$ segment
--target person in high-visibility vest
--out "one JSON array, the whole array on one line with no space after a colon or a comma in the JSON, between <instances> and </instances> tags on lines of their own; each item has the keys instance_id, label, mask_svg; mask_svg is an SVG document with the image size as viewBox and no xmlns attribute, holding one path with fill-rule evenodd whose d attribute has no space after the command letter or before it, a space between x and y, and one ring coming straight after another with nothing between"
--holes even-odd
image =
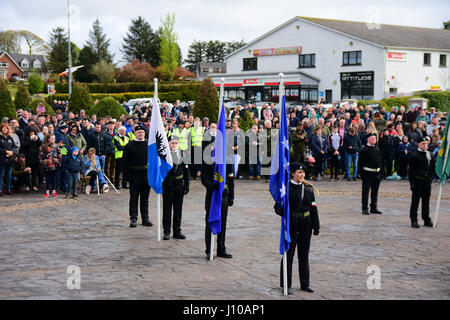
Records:
<instances>
[{"instance_id":1,"label":"person in high-visibility vest","mask_svg":"<svg viewBox=\"0 0 450 320\"><path fill-rule=\"evenodd\" d=\"M188 138L189 132L185 127L185 121L183 120L179 120L179 123L177 128L173 130L173 135L177 137L179 142L178 143L179 149L182 153L183 155L187 152L188 148Z\"/></svg>"},{"instance_id":2,"label":"person in high-visibility vest","mask_svg":"<svg viewBox=\"0 0 450 320\"><path fill-rule=\"evenodd\" d=\"M203 137L205 132L205 128L201 126L201 120L197 117L194 121L194 126L190 128L190 134L192 143L192 157L191 162L192 160L191 170L193 174L194 179L201 176L202 152L202 147Z\"/></svg>"},{"instance_id":3,"label":"person in high-visibility vest","mask_svg":"<svg viewBox=\"0 0 450 320\"><path fill-rule=\"evenodd\" d=\"M120 175L122 172L122 187L126 189L127 187L127 178L125 172L123 168L123 151L125 147L130 141L126 134L126 128L123 126L119 128L119 135L115 136L113 140L115 147L115 158L116 162L115 179L115 185L116 189L120 189Z\"/></svg>"}]
</instances>

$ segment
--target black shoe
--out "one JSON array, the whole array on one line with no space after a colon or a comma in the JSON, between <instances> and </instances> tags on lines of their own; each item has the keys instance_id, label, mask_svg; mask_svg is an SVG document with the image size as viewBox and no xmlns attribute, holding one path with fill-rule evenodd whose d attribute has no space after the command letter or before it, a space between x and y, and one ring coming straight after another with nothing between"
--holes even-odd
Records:
<instances>
[{"instance_id":1,"label":"black shoe","mask_svg":"<svg viewBox=\"0 0 450 320\"><path fill-rule=\"evenodd\" d=\"M350 178L346 178L347 181L351 181L351 179Z\"/></svg>"},{"instance_id":2,"label":"black shoe","mask_svg":"<svg viewBox=\"0 0 450 320\"><path fill-rule=\"evenodd\" d=\"M424 226L429 227L433 227L433 224L431 220L427 220L429 221L424 222Z\"/></svg>"},{"instance_id":3,"label":"black shoe","mask_svg":"<svg viewBox=\"0 0 450 320\"><path fill-rule=\"evenodd\" d=\"M417 221L412 221L411 223L411 227L416 228L420 228L420 227Z\"/></svg>"},{"instance_id":4,"label":"black shoe","mask_svg":"<svg viewBox=\"0 0 450 320\"><path fill-rule=\"evenodd\" d=\"M129 187L127 186L122 186L123 189L129 189Z\"/></svg>"},{"instance_id":5,"label":"black shoe","mask_svg":"<svg viewBox=\"0 0 450 320\"><path fill-rule=\"evenodd\" d=\"M353 178L353 181L357 181L357 178Z\"/></svg>"},{"instance_id":6,"label":"black shoe","mask_svg":"<svg viewBox=\"0 0 450 320\"><path fill-rule=\"evenodd\" d=\"M173 235L174 240L175 239L179 239L183 240L186 239L186 235L185 237L184 235L180 233L177 233Z\"/></svg>"},{"instance_id":7,"label":"black shoe","mask_svg":"<svg viewBox=\"0 0 450 320\"><path fill-rule=\"evenodd\" d=\"M149 220L147 221L143 221L142 224L144 226L148 226L149 227L153 226L153 223Z\"/></svg>"},{"instance_id":8,"label":"black shoe","mask_svg":"<svg viewBox=\"0 0 450 320\"><path fill-rule=\"evenodd\" d=\"M362 212L362 214L366 215L370 215L369 211L367 210L369 209L363 209Z\"/></svg>"},{"instance_id":9,"label":"black shoe","mask_svg":"<svg viewBox=\"0 0 450 320\"><path fill-rule=\"evenodd\" d=\"M336 180L340 180L340 178L336 176L334 179Z\"/></svg>"},{"instance_id":10,"label":"black shoe","mask_svg":"<svg viewBox=\"0 0 450 320\"><path fill-rule=\"evenodd\" d=\"M221 252L223 253L218 253L217 256L218 257L231 259L232 257L232 255L226 252Z\"/></svg>"},{"instance_id":11,"label":"black shoe","mask_svg":"<svg viewBox=\"0 0 450 320\"><path fill-rule=\"evenodd\" d=\"M114 187L118 190L120 190L120 186L116 186Z\"/></svg>"},{"instance_id":12,"label":"black shoe","mask_svg":"<svg viewBox=\"0 0 450 320\"><path fill-rule=\"evenodd\" d=\"M373 209L372 210L371 208L370 213L375 214L381 214L383 213L376 208Z\"/></svg>"},{"instance_id":13,"label":"black shoe","mask_svg":"<svg viewBox=\"0 0 450 320\"><path fill-rule=\"evenodd\" d=\"M79 195L75 192L76 193L73 193L72 197L75 198L79 197L77 196Z\"/></svg>"},{"instance_id":14,"label":"black shoe","mask_svg":"<svg viewBox=\"0 0 450 320\"><path fill-rule=\"evenodd\" d=\"M170 233L164 233L163 240L169 240L170 238Z\"/></svg>"},{"instance_id":15,"label":"black shoe","mask_svg":"<svg viewBox=\"0 0 450 320\"><path fill-rule=\"evenodd\" d=\"M66 193L65 199L66 197L66 199L69 198L70 194L71 193Z\"/></svg>"},{"instance_id":16,"label":"black shoe","mask_svg":"<svg viewBox=\"0 0 450 320\"><path fill-rule=\"evenodd\" d=\"M315 292L309 287L302 287L301 290L304 291L311 293Z\"/></svg>"},{"instance_id":17,"label":"black shoe","mask_svg":"<svg viewBox=\"0 0 450 320\"><path fill-rule=\"evenodd\" d=\"M131 220L130 227L131 228L136 228L137 226L137 220L133 220L135 219Z\"/></svg>"}]
</instances>

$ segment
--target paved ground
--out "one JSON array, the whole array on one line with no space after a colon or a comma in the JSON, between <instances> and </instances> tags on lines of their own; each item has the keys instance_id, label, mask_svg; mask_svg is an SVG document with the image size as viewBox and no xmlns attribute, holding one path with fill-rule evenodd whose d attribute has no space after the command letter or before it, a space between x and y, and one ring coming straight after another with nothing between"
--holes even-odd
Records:
<instances>
[{"instance_id":1,"label":"paved ground","mask_svg":"<svg viewBox=\"0 0 450 320\"><path fill-rule=\"evenodd\" d=\"M332 182L325 180L314 184L321 193L317 198L322 228L319 237L313 237L310 256L311 284L316 293L308 294L299 290L298 265L294 262L293 294L287 298L282 296L278 287L280 257L278 253L280 220L272 211L273 203L268 192L268 184L262 182L238 181L236 185L236 201L229 213L227 239L227 245L234 258L229 260L219 258L210 263L204 256L204 190L199 181L192 181L191 192L186 198L182 226L188 240L157 241L156 227L129 229L128 206L128 190L121 196L111 192L99 198L95 195L82 195L78 201L59 198L44 200L41 194L0 197L0 299L226 299L290 299L450 299L450 184L445 185L437 229L426 228L412 229L409 224L409 186L407 182L382 182L379 208L383 211L382 215L363 216L360 211L360 182ZM66 282L71 275L66 272L69 265L77 265L81 271L81 290L68 290ZM367 267L377 265L380 271L380 289L369 290ZM156 195L151 193L151 219L156 220ZM438 185L433 185L433 198L437 195ZM436 201L432 200L431 207L433 214Z\"/></svg>"}]
</instances>

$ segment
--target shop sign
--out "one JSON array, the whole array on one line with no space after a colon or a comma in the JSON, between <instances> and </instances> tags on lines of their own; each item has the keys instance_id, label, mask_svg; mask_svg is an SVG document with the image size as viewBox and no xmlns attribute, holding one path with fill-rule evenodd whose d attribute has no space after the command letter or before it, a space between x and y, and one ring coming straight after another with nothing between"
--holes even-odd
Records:
<instances>
[{"instance_id":1,"label":"shop sign","mask_svg":"<svg viewBox=\"0 0 450 320\"><path fill-rule=\"evenodd\" d=\"M405 52L396 52L391 51L387 52L387 60L394 61L399 61L403 62L407 60L407 53Z\"/></svg>"},{"instance_id":2,"label":"shop sign","mask_svg":"<svg viewBox=\"0 0 450 320\"><path fill-rule=\"evenodd\" d=\"M293 47L274 48L258 49L253 50L253 54L255 57L260 56L267 56L282 55L297 54L301 54L302 50L302 46L297 46Z\"/></svg>"},{"instance_id":3,"label":"shop sign","mask_svg":"<svg viewBox=\"0 0 450 320\"><path fill-rule=\"evenodd\" d=\"M374 79L374 72L372 71L368 72L363 72L345 73L341 73L341 81L373 81Z\"/></svg>"},{"instance_id":4,"label":"shop sign","mask_svg":"<svg viewBox=\"0 0 450 320\"><path fill-rule=\"evenodd\" d=\"M244 79L244 85L258 85L259 83L259 79Z\"/></svg>"}]
</instances>

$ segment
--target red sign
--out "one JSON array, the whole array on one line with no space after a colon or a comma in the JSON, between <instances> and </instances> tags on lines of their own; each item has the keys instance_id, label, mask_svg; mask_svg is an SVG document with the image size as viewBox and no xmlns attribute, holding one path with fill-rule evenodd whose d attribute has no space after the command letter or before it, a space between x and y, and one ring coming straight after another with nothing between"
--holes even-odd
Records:
<instances>
[{"instance_id":1,"label":"red sign","mask_svg":"<svg viewBox=\"0 0 450 320\"><path fill-rule=\"evenodd\" d=\"M387 54L387 58L388 60L401 61L406 61L407 57L407 53L405 52L388 52Z\"/></svg>"},{"instance_id":2,"label":"red sign","mask_svg":"<svg viewBox=\"0 0 450 320\"><path fill-rule=\"evenodd\" d=\"M294 47L273 48L259 49L257 49L253 50L253 55L256 56L271 56L276 55L297 54L301 54L302 50L302 46L296 46Z\"/></svg>"},{"instance_id":3,"label":"red sign","mask_svg":"<svg viewBox=\"0 0 450 320\"><path fill-rule=\"evenodd\" d=\"M259 79L244 79L244 85L252 85L259 84Z\"/></svg>"}]
</instances>

